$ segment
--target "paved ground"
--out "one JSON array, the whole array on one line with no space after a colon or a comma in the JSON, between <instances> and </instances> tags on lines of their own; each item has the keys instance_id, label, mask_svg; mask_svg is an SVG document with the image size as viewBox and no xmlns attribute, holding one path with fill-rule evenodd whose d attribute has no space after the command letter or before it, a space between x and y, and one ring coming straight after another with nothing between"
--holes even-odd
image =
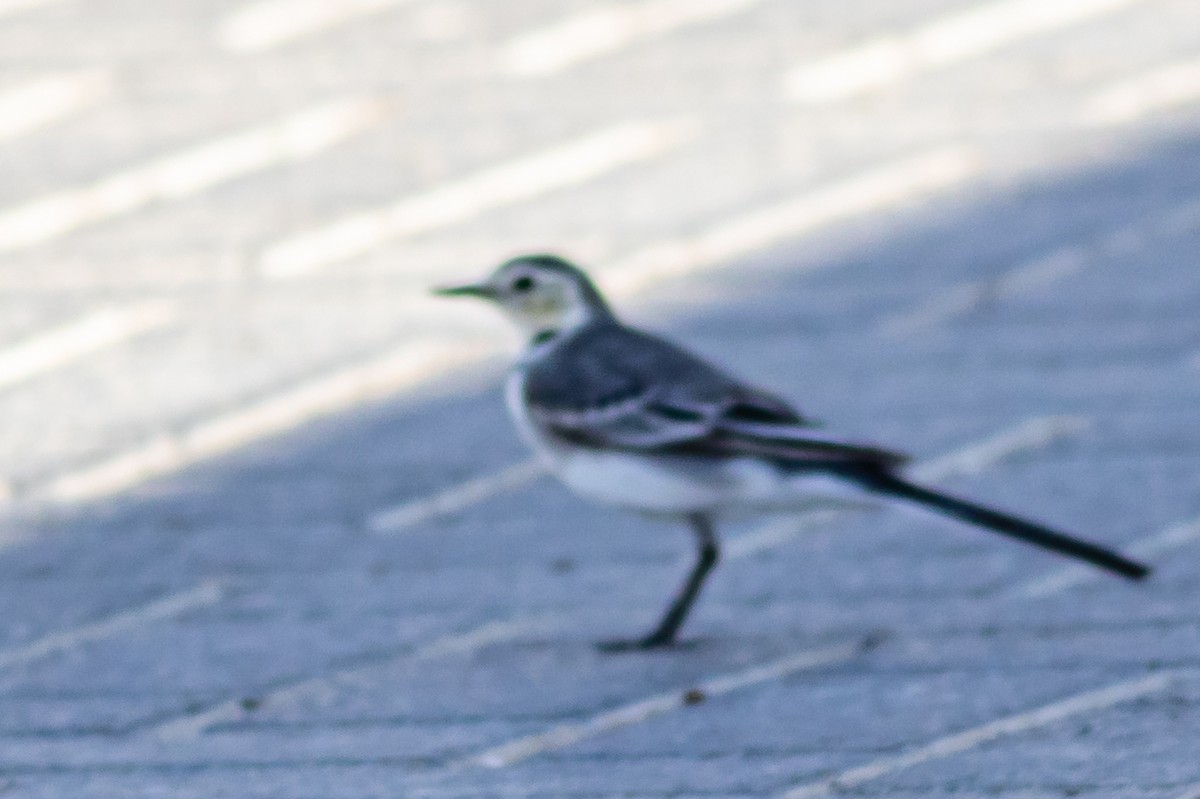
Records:
<instances>
[{"instance_id":1,"label":"paved ground","mask_svg":"<svg viewBox=\"0 0 1200 799\"><path fill-rule=\"evenodd\" d=\"M798 4L771 0L486 3L478 0L246 4L229 0L0 0L0 404L7 497L0 544L0 795L27 797L815 796L1194 797L1200 794L1200 563L1200 268L1200 13L1185 0ZM730 525L725 558L676 652L604 657L591 642L649 626L684 569L685 532L584 505L533 471L504 417L497 384L510 338L484 309L426 300L431 282L475 277L512 251L557 247L588 261L637 321L674 334L830 423L915 453L926 478L1139 552L1159 566L1153 582L1132 587L970 530L904 513L840 513Z\"/></svg>"}]
</instances>

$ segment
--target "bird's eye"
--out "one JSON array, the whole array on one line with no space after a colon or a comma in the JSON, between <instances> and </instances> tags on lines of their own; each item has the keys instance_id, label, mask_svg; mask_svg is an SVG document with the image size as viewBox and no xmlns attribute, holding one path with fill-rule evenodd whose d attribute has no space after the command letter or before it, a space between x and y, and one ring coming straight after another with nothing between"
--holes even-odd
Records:
<instances>
[{"instance_id":1,"label":"bird's eye","mask_svg":"<svg viewBox=\"0 0 1200 799\"><path fill-rule=\"evenodd\" d=\"M522 276L515 279L511 285L512 290L518 293L524 293L533 289L535 285L535 282L533 278L529 276Z\"/></svg>"}]
</instances>

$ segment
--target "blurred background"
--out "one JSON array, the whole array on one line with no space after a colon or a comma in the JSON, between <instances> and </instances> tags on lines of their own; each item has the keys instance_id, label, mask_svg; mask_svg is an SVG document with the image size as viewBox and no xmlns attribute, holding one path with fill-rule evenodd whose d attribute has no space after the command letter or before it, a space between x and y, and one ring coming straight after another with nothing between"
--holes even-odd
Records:
<instances>
[{"instance_id":1,"label":"blurred background","mask_svg":"<svg viewBox=\"0 0 1200 799\"><path fill-rule=\"evenodd\" d=\"M367 795L412 770L432 773L470 752L841 634L921 617L943 632L1043 612L984 606L949 625L944 598L986 597L1051 564L1038 555L948 535L938 558L903 535L903 522L871 522L775 556L770 529L740 545L760 571L715 588L704 641L731 641L682 661L596 661L585 644L601 629L628 632L657 609L676 576L682 536L581 506L536 476L504 418L495 381L518 340L489 309L430 299L431 285L476 279L514 253L550 249L579 260L636 320L671 331L828 421L933 459L932 476L980 480L965 487L1119 543L1153 540L1158 553L1193 541L1200 485L1194 412L1200 363L1200 9L1193 0L556 0L0 0L0 487L4 619L0 626L0 786L18 795L246 795ZM1161 663L1196 665L1195 599L1184 589L1147 598L1136 634L1112 631L1129 595L1053 605L1051 630L1093 630L1087 643L1042 635L1062 668L1031 679L1020 656L1001 673L1027 688L963 681L902 696L980 696L972 718L942 718L968 705L901 709L871 751L886 752ZM853 763L879 706L866 702L859 723L802 752L723 731L735 767L698 766L687 746L633 767L609 751L511 777L512 794L666 790L768 795ZM1079 767L1095 795L1163 795L1200 776L1185 753L1200 730L1191 693L1184 720L1128 757L1161 768L1144 778ZM1144 655L1075 684L1093 649ZM433 793L485 795L495 777L437 778ZM1059 796L1060 782L1035 776L991 788ZM825 578L798 590L793 570L827 555ZM485 663L457 660L430 673L427 659L485 649ZM869 574L852 570L882 542L888 562ZM788 703L761 698L741 716L749 723ZM1071 574L1028 590L1052 594L1075 584ZM547 696L567 704L532 711Z\"/></svg>"}]
</instances>

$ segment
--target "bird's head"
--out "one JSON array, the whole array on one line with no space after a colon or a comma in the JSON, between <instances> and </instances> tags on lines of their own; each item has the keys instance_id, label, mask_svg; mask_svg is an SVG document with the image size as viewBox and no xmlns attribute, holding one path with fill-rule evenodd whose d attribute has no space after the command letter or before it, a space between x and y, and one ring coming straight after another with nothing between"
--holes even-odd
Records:
<instances>
[{"instance_id":1,"label":"bird's head","mask_svg":"<svg viewBox=\"0 0 1200 799\"><path fill-rule=\"evenodd\" d=\"M468 296L486 299L498 305L520 327L531 335L548 332L557 333L570 330L600 318L609 318L612 314L603 298L583 271L563 258L554 255L537 254L516 257L505 262L480 283L436 289L435 293L442 296Z\"/></svg>"}]
</instances>

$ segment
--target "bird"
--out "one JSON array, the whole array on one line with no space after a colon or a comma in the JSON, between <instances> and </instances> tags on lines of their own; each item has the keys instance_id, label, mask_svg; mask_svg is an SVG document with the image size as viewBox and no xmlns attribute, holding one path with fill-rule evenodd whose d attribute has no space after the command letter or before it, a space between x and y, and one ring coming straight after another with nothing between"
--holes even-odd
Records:
<instances>
[{"instance_id":1,"label":"bird","mask_svg":"<svg viewBox=\"0 0 1200 799\"><path fill-rule=\"evenodd\" d=\"M649 516L683 521L692 529L696 546L695 563L653 629L645 636L602 643L609 652L671 647L720 555L717 523L735 514L799 510L821 499L847 502L889 500L916 506L1064 555L1136 581L1148 576L1151 568L1101 545L918 483L904 474L908 456L883 447L831 435L781 397L747 383L667 339L623 323L586 273L564 256L536 252L507 259L481 282L434 289L440 296L481 298L499 307L526 337L524 349L509 370L504 390L507 407L520 434L549 472L583 498Z\"/></svg>"}]
</instances>

